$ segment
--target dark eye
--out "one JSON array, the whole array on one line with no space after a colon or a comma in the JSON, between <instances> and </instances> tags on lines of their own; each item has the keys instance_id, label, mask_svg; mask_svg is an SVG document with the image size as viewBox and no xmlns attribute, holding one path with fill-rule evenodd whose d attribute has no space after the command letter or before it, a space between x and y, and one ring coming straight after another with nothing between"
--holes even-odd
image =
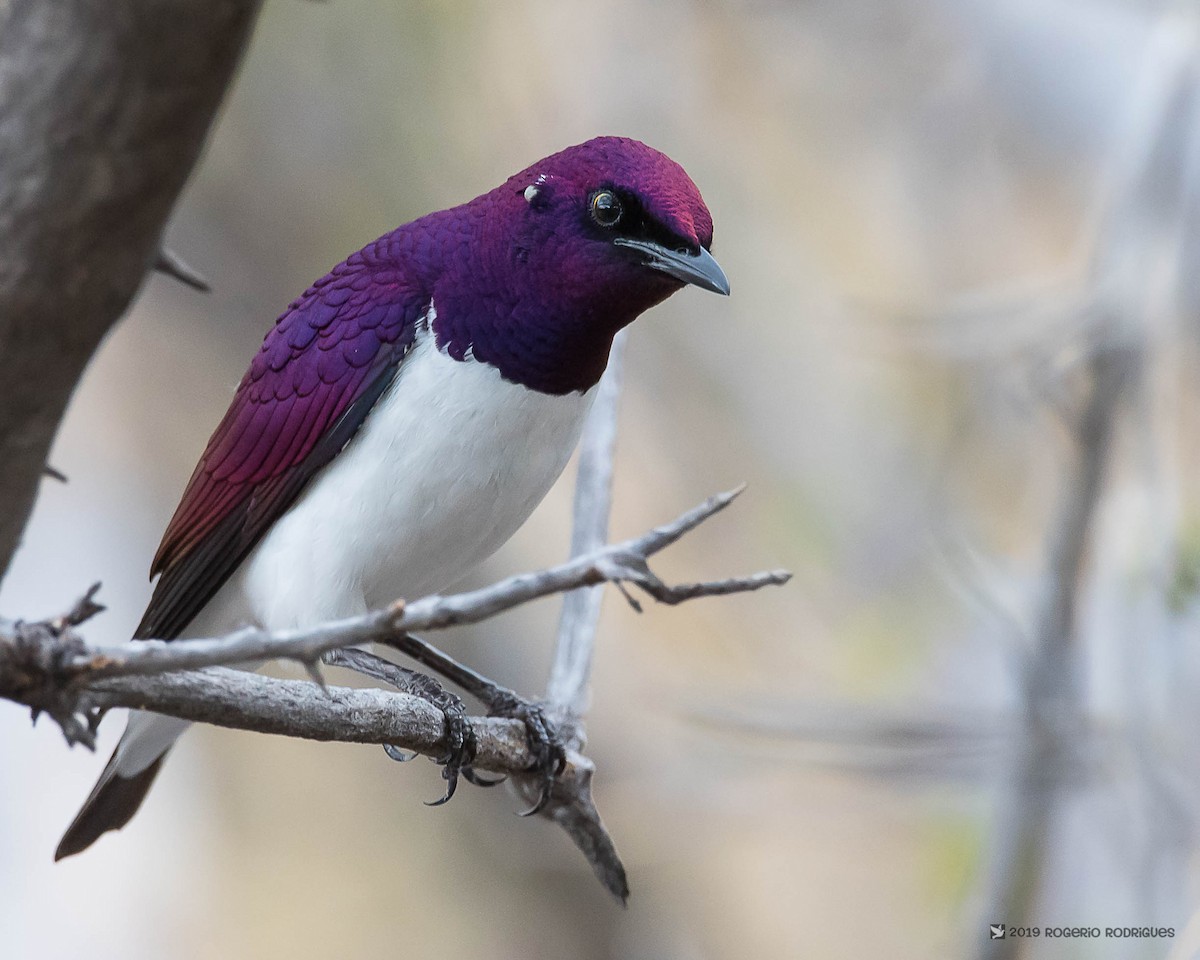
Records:
<instances>
[{"instance_id":1,"label":"dark eye","mask_svg":"<svg viewBox=\"0 0 1200 960\"><path fill-rule=\"evenodd\" d=\"M591 201L591 214L596 223L604 227L613 227L619 222L623 214L623 209L619 199L611 190L600 190L593 195Z\"/></svg>"}]
</instances>

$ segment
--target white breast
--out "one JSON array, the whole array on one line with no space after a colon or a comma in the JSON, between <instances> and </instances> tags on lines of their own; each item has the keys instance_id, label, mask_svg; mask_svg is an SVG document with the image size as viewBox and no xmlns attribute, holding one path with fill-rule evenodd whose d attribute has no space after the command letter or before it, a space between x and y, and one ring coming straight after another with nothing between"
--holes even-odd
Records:
<instances>
[{"instance_id":1,"label":"white breast","mask_svg":"<svg viewBox=\"0 0 1200 960\"><path fill-rule=\"evenodd\" d=\"M272 629L301 626L378 607L398 597L412 598L449 586L503 544L527 518L562 471L577 442L594 393L547 396L503 380L494 367L471 360L458 362L437 350L432 333L422 331L396 378L346 449L314 479L298 501L275 525L186 633L227 629L246 619Z\"/></svg>"}]
</instances>

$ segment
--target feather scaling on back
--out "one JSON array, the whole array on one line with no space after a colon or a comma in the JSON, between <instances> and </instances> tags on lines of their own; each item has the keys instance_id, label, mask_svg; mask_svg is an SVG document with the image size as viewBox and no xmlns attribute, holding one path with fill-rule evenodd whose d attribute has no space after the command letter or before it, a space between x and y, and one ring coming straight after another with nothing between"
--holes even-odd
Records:
<instances>
[{"instance_id":1,"label":"feather scaling on back","mask_svg":"<svg viewBox=\"0 0 1200 960\"><path fill-rule=\"evenodd\" d=\"M400 267L389 264L384 239L354 255L316 282L278 318L239 386L230 407L209 442L169 524L153 562L151 576L161 574L134 638L174 640L214 595L272 525L292 505L307 482L347 445L395 376L427 308L429 300Z\"/></svg>"}]
</instances>

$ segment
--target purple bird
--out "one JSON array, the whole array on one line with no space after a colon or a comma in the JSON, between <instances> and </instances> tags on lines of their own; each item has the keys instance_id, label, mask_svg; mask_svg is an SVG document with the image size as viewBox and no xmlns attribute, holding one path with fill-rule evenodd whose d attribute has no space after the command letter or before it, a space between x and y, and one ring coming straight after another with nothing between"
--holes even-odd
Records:
<instances>
[{"instance_id":1,"label":"purple bird","mask_svg":"<svg viewBox=\"0 0 1200 960\"><path fill-rule=\"evenodd\" d=\"M275 631L346 617L448 587L501 546L529 516L564 468L577 442L616 332L687 284L728 295L728 281L711 255L712 219L694 183L677 163L638 141L604 136L547 157L470 203L420 218L380 237L341 263L292 302L268 333L203 453L152 563L158 582L135 639L217 636L249 623ZM139 807L185 721L135 711L109 763L57 849L56 860L80 852L105 832L123 827Z\"/></svg>"}]
</instances>

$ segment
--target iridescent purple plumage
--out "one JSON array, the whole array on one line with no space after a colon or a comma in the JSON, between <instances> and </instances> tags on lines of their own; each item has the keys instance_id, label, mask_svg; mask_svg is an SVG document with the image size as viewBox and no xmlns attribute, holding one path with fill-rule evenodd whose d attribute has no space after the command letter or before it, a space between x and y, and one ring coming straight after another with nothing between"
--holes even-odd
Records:
<instances>
[{"instance_id":1,"label":"iridescent purple plumage","mask_svg":"<svg viewBox=\"0 0 1200 960\"><path fill-rule=\"evenodd\" d=\"M682 282L614 249L609 234L588 217L588 199L597 188L619 190L652 235L683 250L709 249L713 223L695 185L677 163L635 140L599 138L552 155L464 205L422 217L384 235L337 266L289 306L266 337L194 472L155 558L151 573L162 575L135 636L171 639L187 625L313 476L344 448L394 377L432 302L437 345L457 360L492 364L509 380L550 395L586 390L600 379L615 332L681 287Z\"/></svg>"},{"instance_id":2,"label":"iridescent purple plumage","mask_svg":"<svg viewBox=\"0 0 1200 960\"><path fill-rule=\"evenodd\" d=\"M489 555L523 523L568 462L616 331L686 283L728 294L726 277L709 254L713 223L697 190L678 164L637 141L601 137L549 157L467 204L427 216L385 234L316 282L284 312L267 335L197 466L152 565L159 580L136 636L174 639L186 630L224 631L252 621L267 630L302 626L443 587ZM56 859L77 853L134 815L184 722L135 711L115 753L56 851Z\"/></svg>"},{"instance_id":3,"label":"iridescent purple plumage","mask_svg":"<svg viewBox=\"0 0 1200 960\"><path fill-rule=\"evenodd\" d=\"M347 259L293 303L272 328L238 388L233 402L207 445L153 561L152 574L162 574L135 637L169 639L177 636L313 475L342 450L396 374L428 303L420 289L405 279L401 271L376 257L377 243Z\"/></svg>"},{"instance_id":4,"label":"iridescent purple plumage","mask_svg":"<svg viewBox=\"0 0 1200 960\"><path fill-rule=\"evenodd\" d=\"M498 367L507 378L543 392L562 393L590 388L603 373L614 333L682 286L681 281L647 269L634 257L614 256L610 235L590 221L587 211L588 196L600 186L617 189L640 204L637 212L671 243L690 249L710 248L713 222L696 187L678 163L637 141L620 138L599 138L550 156L514 176L500 187L459 208L430 216L430 222L450 219L463 234L461 242L446 246L433 297L439 310L435 327L439 341L459 360L471 349L474 357Z\"/></svg>"}]
</instances>

